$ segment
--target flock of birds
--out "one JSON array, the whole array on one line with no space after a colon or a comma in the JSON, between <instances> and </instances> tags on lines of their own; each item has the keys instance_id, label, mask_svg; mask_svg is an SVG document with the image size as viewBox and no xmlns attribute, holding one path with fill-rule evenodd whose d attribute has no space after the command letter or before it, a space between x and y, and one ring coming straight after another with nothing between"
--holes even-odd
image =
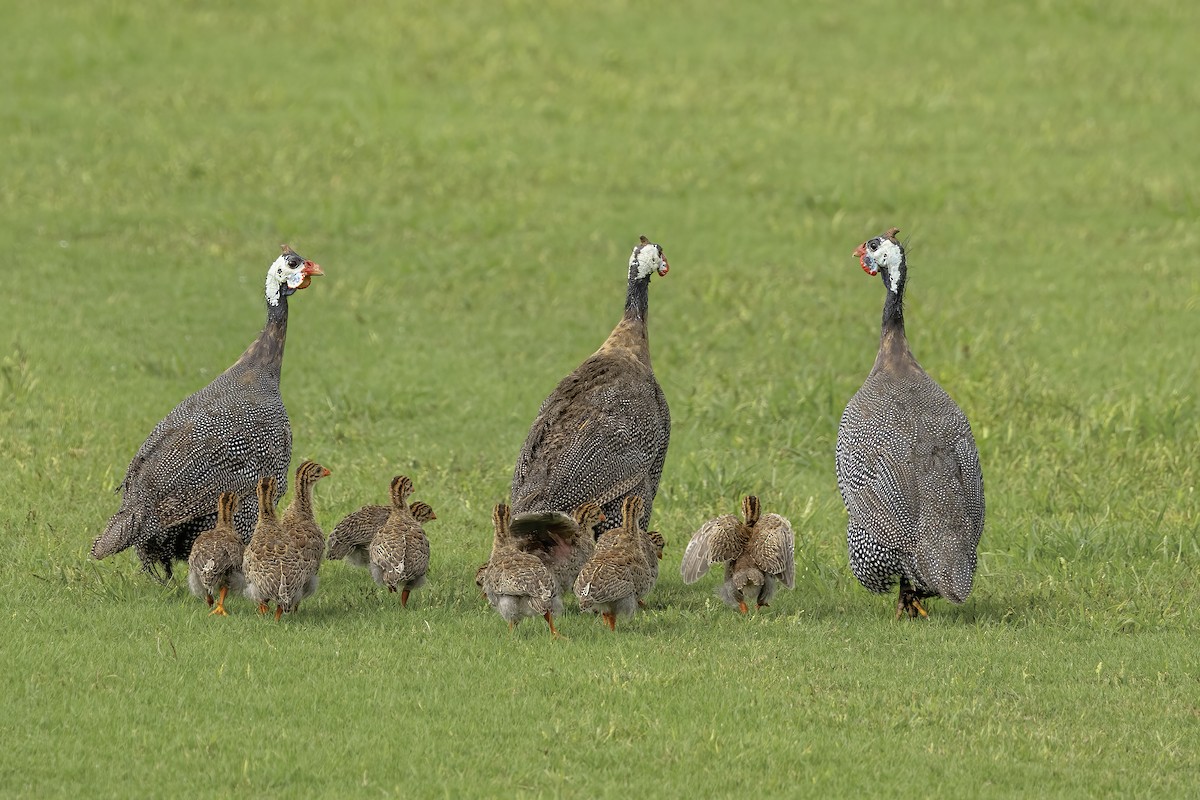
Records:
<instances>
[{"instance_id":1,"label":"flock of birds","mask_svg":"<svg viewBox=\"0 0 1200 800\"><path fill-rule=\"evenodd\" d=\"M431 505L411 500L412 478L400 474L391 481L389 505L366 505L340 521L326 538L313 513L313 487L331 471L310 459L297 467L292 502L279 515L276 505L286 491L292 449L291 430L279 390L290 297L324 271L285 245L266 276L267 321L263 331L231 367L181 403L156 425L131 462L121 485L122 505L92 545L91 555L99 560L133 546L144 570L165 582L177 561L188 561L188 587L223 616L228 592L244 592L265 615L274 603L276 620L316 592L321 561L336 558L367 569L375 582L399 594L402 607L426 581L431 549L423 525L437 518ZM648 526L670 439L669 406L652 370L647 332L650 275L666 275L669 267L661 246L642 236L630 255L624 315L600 348L560 382L541 405L515 463L509 503L494 506L492 552L475 576L482 595L512 629L525 618L542 617L556 637L554 618L563 613L565 593L573 593L581 611L598 614L608 628L637 611L656 582L666 541ZM894 228L854 250L864 272L882 277L886 292L878 353L870 375L849 402L838 426L836 476L848 516L849 567L865 589L881 594L900 584L895 616L927 617L922 600L936 595L961 604L971 592L984 517L983 480L975 441L964 413L914 359L904 331L903 301L907 270L904 248ZM719 597L742 613L768 605L780 585L794 587L794 530L783 515L762 512L757 496L743 498L740 517L730 514L707 521L691 536L679 567L685 584L696 583L714 564L725 566Z\"/></svg>"}]
</instances>

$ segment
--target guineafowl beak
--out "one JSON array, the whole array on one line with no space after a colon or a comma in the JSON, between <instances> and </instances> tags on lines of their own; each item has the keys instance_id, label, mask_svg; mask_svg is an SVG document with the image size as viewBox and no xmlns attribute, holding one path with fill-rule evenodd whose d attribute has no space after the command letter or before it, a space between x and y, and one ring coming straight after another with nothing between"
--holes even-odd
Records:
<instances>
[{"instance_id":1,"label":"guineafowl beak","mask_svg":"<svg viewBox=\"0 0 1200 800\"><path fill-rule=\"evenodd\" d=\"M298 285L297 290L305 289L310 285L312 276L323 276L324 274L320 266L311 261L305 260L302 269L303 278L300 284Z\"/></svg>"},{"instance_id":2,"label":"guineafowl beak","mask_svg":"<svg viewBox=\"0 0 1200 800\"><path fill-rule=\"evenodd\" d=\"M853 254L855 257L859 258L861 268L868 274L873 276L878 274L879 270L874 261L866 252L866 243L864 242L857 247Z\"/></svg>"}]
</instances>

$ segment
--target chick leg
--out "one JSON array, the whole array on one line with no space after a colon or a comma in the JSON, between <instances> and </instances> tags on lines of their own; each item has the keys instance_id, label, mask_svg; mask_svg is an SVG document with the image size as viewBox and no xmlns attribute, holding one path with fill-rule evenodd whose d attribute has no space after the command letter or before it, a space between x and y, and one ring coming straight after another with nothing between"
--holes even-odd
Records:
<instances>
[{"instance_id":1,"label":"chick leg","mask_svg":"<svg viewBox=\"0 0 1200 800\"><path fill-rule=\"evenodd\" d=\"M228 616L227 612L224 607L224 602L226 598L228 590L228 586L223 586L220 591L220 596L215 606L210 613L210 615ZM212 599L209 595L210 604Z\"/></svg>"}]
</instances>

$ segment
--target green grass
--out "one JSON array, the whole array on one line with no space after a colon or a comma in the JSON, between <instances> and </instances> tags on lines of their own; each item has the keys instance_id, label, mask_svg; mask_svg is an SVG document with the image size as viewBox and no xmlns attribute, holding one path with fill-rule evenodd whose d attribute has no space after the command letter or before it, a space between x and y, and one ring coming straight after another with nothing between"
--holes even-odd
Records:
<instances>
[{"instance_id":1,"label":"green grass","mask_svg":"<svg viewBox=\"0 0 1200 800\"><path fill-rule=\"evenodd\" d=\"M1200 103L1192 40L1200 12L1182 0L1143 3L735 4L532 3L346 4L342 3L10 3L0 10L0 240L6 244L5 292L0 296L1 632L0 794L14 796L228 795L335 796L797 796L1187 796L1200 792L1200 536L1198 383ZM262 326L262 274L284 240L328 273L294 298L283 382L299 460L315 456L335 472L316 492L325 526L364 502L383 502L391 475L406 471L435 509L432 579L407 611L343 563L324 565L320 593L279 626L234 600L230 619L212 619L182 585L158 587L123 554L97 564L86 553L119 501L111 494L139 442L174 404L230 364ZM531 623L511 635L478 598L470 578L490 542L490 506L506 496L513 461L540 400L607 335L620 314L627 252L642 232L663 244L673 270L651 286L651 346L675 425L653 524L669 539L663 576L647 611L610 635L595 620L566 615L557 644ZM914 352L973 420L989 502L975 593L962 608L935 602L928 624L893 623L892 600L863 591L846 569L844 515L831 465L838 417L873 361L883 287L862 275L849 251L893 224L911 239L907 320ZM797 587L760 615L740 619L712 597L713 579L685 588L676 569L689 533L751 490L797 525Z\"/></svg>"}]
</instances>

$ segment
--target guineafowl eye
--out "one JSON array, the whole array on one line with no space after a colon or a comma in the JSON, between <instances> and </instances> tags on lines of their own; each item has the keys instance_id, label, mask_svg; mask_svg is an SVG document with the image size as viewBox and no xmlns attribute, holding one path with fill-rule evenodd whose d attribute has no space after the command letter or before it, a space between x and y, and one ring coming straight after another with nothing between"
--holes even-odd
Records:
<instances>
[{"instance_id":1,"label":"guineafowl eye","mask_svg":"<svg viewBox=\"0 0 1200 800\"><path fill-rule=\"evenodd\" d=\"M873 239L869 240L868 245L869 249L873 251L877 250L880 245L880 241L877 237Z\"/></svg>"}]
</instances>

